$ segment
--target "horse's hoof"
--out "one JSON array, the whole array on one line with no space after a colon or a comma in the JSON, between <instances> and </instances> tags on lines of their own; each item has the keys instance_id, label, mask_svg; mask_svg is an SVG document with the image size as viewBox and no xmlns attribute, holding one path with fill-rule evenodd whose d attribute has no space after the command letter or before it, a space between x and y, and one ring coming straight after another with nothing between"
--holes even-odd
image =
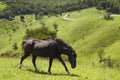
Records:
<instances>
[{"instance_id":1,"label":"horse's hoof","mask_svg":"<svg viewBox=\"0 0 120 80\"><path fill-rule=\"evenodd\" d=\"M67 71L67 75L70 75L70 73L71 72Z\"/></svg>"},{"instance_id":2,"label":"horse's hoof","mask_svg":"<svg viewBox=\"0 0 120 80\"><path fill-rule=\"evenodd\" d=\"M40 71L36 70L34 70L38 73Z\"/></svg>"},{"instance_id":3,"label":"horse's hoof","mask_svg":"<svg viewBox=\"0 0 120 80\"><path fill-rule=\"evenodd\" d=\"M52 74L51 71L48 71L49 74Z\"/></svg>"},{"instance_id":4,"label":"horse's hoof","mask_svg":"<svg viewBox=\"0 0 120 80\"><path fill-rule=\"evenodd\" d=\"M14 66L18 67L20 70L22 65L21 64L18 64Z\"/></svg>"},{"instance_id":5,"label":"horse's hoof","mask_svg":"<svg viewBox=\"0 0 120 80\"><path fill-rule=\"evenodd\" d=\"M52 74L50 71L49 74Z\"/></svg>"},{"instance_id":6,"label":"horse's hoof","mask_svg":"<svg viewBox=\"0 0 120 80\"><path fill-rule=\"evenodd\" d=\"M21 69L21 66L19 66L19 69Z\"/></svg>"}]
</instances>

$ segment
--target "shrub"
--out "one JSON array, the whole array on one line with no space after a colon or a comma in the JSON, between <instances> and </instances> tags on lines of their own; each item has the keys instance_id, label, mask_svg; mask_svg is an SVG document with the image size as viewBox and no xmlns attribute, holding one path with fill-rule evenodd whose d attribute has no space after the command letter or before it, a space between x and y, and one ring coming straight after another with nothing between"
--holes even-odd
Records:
<instances>
[{"instance_id":1,"label":"shrub","mask_svg":"<svg viewBox=\"0 0 120 80\"><path fill-rule=\"evenodd\" d=\"M107 58L104 58L104 54L105 54L103 49L100 48L98 52L99 62L99 63L103 63L104 66L107 67L113 68L113 64L114 64L112 59L111 59L109 55Z\"/></svg>"},{"instance_id":2,"label":"shrub","mask_svg":"<svg viewBox=\"0 0 120 80\"><path fill-rule=\"evenodd\" d=\"M35 30L29 29L27 29L25 33L24 39L33 38L42 39L55 38L56 36L56 32L55 31L51 31L46 27L40 27L42 28L33 29Z\"/></svg>"},{"instance_id":3,"label":"shrub","mask_svg":"<svg viewBox=\"0 0 120 80\"><path fill-rule=\"evenodd\" d=\"M57 31L58 25L59 24L54 23L53 26L56 31Z\"/></svg>"},{"instance_id":4,"label":"shrub","mask_svg":"<svg viewBox=\"0 0 120 80\"><path fill-rule=\"evenodd\" d=\"M0 18L4 18L8 20L13 20L15 15L13 14L12 10L6 9L0 12Z\"/></svg>"},{"instance_id":5,"label":"shrub","mask_svg":"<svg viewBox=\"0 0 120 80\"><path fill-rule=\"evenodd\" d=\"M20 17L20 21L24 22L25 17L22 15Z\"/></svg>"},{"instance_id":6,"label":"shrub","mask_svg":"<svg viewBox=\"0 0 120 80\"><path fill-rule=\"evenodd\" d=\"M13 50L15 50L15 52L18 48L17 43L14 43L12 46Z\"/></svg>"}]
</instances>

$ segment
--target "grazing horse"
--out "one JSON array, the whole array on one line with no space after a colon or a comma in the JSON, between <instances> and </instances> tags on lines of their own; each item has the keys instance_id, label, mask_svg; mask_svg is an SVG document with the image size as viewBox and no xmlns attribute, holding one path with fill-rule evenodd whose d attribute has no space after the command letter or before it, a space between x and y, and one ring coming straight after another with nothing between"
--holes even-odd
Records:
<instances>
[{"instance_id":1,"label":"grazing horse","mask_svg":"<svg viewBox=\"0 0 120 80\"><path fill-rule=\"evenodd\" d=\"M70 74L68 69L67 68L67 67L63 60L61 56L61 54L64 54L68 56L68 59L70 63L72 68L75 68L76 66L76 58L77 56L75 52L71 46L70 46L60 39L51 39L45 40L31 39L27 39L29 40L24 40L22 43L23 51L24 49L24 54L21 58L20 65L19 63L19 68L21 68L23 60L29 56L31 53L32 55L32 60L35 70L38 71L36 65L35 61L36 61L37 56L42 57L49 57L49 65L48 72L51 73L51 69L52 63L54 58L57 58L63 65L64 66L67 73Z\"/></svg>"}]
</instances>

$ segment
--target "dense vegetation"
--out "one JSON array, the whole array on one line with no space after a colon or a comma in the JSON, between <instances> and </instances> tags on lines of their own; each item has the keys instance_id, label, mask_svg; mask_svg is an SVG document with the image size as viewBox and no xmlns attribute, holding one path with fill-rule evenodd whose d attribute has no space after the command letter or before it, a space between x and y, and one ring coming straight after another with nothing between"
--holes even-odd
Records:
<instances>
[{"instance_id":1,"label":"dense vegetation","mask_svg":"<svg viewBox=\"0 0 120 80\"><path fill-rule=\"evenodd\" d=\"M55 31L51 31L46 27L40 27L42 28L37 28L33 30L31 29L27 29L26 32L26 36L25 34L24 39L32 38L43 39L55 38L56 36L56 32Z\"/></svg>"},{"instance_id":2,"label":"dense vegetation","mask_svg":"<svg viewBox=\"0 0 120 80\"><path fill-rule=\"evenodd\" d=\"M0 0L1 1L0 6L0 17L6 19L0 19L0 59L1 63L0 68L0 79L3 80L12 80L16 79L23 80L28 80L26 79L33 80L33 79L37 80L41 79L46 80L54 80L52 79L58 80L62 79L71 80L119 80L120 78L120 59L119 55L120 51L120 25L120 16L119 14L115 14L109 13L107 12L119 13L120 11L120 4L119 0ZM51 75L47 73L47 65L48 67L47 59L43 60L38 59L37 64L40 71L39 73L34 72L34 69L32 64L31 63L31 58L26 60L23 64L28 66L23 66L21 70L18 69L18 67L14 67L19 61L21 56L23 53L21 46L21 43L23 39L30 38L36 38L43 39L52 38L50 37L55 37L63 39L66 42L72 46L75 50L78 56L77 59L77 68L73 70L70 67L69 63L67 61L68 68L70 69L71 75L67 76L62 65L56 60L54 61L52 69L53 74L51 74ZM69 15L70 16L65 17L69 19L64 19L65 15ZM7 56L11 56L13 57L6 57L7 54ZM92 6L96 6L92 8L90 8ZM13 56L18 56L17 58ZM83 8L87 8L88 9L83 9ZM54 15L56 16L51 16ZM10 20L5 20L8 19Z\"/></svg>"},{"instance_id":3,"label":"dense vegetation","mask_svg":"<svg viewBox=\"0 0 120 80\"><path fill-rule=\"evenodd\" d=\"M24 20L26 21L24 22L21 21L19 16L15 18L16 19L12 21L2 20L1 21L2 24L0 25L1 29L1 42L3 42L0 47L1 51L1 53L7 53L16 54L16 53L20 54L21 52L21 41L23 40L23 36L25 38L35 38L44 39L49 38L53 35L58 37L56 38L60 38L71 44L75 49L77 52L79 56L91 54L91 56L98 53L98 52L105 53L104 55L100 55L104 58L108 58L108 56L111 56L112 59L118 61L119 59L115 57L119 57L112 54L115 53L117 54L120 52L115 52L109 53L109 51L111 51L112 46L118 45L120 35L119 26L119 15L112 15L110 16L114 19L112 20L108 20L104 19L104 16L105 12L103 11L99 11L94 8L90 9L87 9L79 11L68 13L65 14L70 14L70 17L76 19L73 21L67 21L63 19L61 19L61 16L57 17L50 17L44 16L43 19L45 22L45 27L41 24L39 20L35 20L35 15L26 15ZM56 36L56 32L54 28L55 25L57 25L57 34ZM104 52L101 52L101 50L104 50ZM95 17L97 18L93 18L93 16ZM107 52L105 51L110 50ZM64 13L63 15L65 15ZM114 28L113 26L114 24ZM18 37L19 35L19 39ZM113 45L114 43L115 45Z\"/></svg>"},{"instance_id":4,"label":"dense vegetation","mask_svg":"<svg viewBox=\"0 0 120 80\"><path fill-rule=\"evenodd\" d=\"M30 14L34 13L37 17L37 15L41 16L46 15L53 15L58 14L62 15L62 13L71 11L80 10L84 8L87 8L95 6L98 9L105 9L109 12L118 13L120 12L120 5L119 7L120 3L119 0L48 0L50 1L46 0L48 1L44 0L0 0L1 1L2 1L9 6L4 10L1 12L0 13L0 18L5 18L11 20L12 20L15 15L22 14Z\"/></svg>"}]
</instances>

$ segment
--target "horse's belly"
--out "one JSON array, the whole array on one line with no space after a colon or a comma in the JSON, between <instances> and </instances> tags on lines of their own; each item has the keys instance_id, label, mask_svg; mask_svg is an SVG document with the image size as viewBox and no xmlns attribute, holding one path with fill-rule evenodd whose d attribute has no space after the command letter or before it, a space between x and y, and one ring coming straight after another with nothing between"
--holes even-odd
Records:
<instances>
[{"instance_id":1,"label":"horse's belly","mask_svg":"<svg viewBox=\"0 0 120 80\"><path fill-rule=\"evenodd\" d=\"M33 53L34 54L37 56L43 57L47 57L54 56L56 55L55 50L51 48L42 48L40 49L35 49Z\"/></svg>"}]
</instances>

